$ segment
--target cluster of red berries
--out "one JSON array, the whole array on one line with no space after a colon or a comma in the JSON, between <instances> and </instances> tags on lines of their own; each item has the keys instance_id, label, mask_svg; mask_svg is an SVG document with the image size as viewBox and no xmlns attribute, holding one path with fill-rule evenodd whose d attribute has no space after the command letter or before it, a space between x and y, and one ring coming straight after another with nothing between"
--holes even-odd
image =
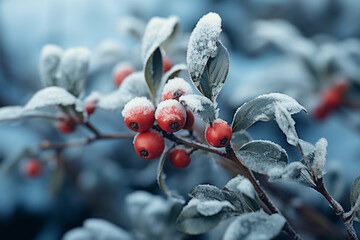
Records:
<instances>
[{"instance_id":1,"label":"cluster of red berries","mask_svg":"<svg viewBox=\"0 0 360 240\"><path fill-rule=\"evenodd\" d=\"M322 120L326 118L330 112L337 108L341 106L344 97L347 89L348 89L348 83L345 81L341 81L326 89L322 92L322 96L320 105L315 109L314 115L317 120Z\"/></svg>"},{"instance_id":2,"label":"cluster of red berries","mask_svg":"<svg viewBox=\"0 0 360 240\"><path fill-rule=\"evenodd\" d=\"M178 101L181 96L192 93L192 88L186 81L180 78L174 78L164 85L162 96L162 100L155 109L154 105L145 97L138 97L131 100L126 104L122 112L125 124L130 129L138 133L134 139L134 149L141 158L150 160L159 157L163 152L165 145L163 136L157 131L151 129L156 119L160 128L166 132L173 133L183 129L191 130L194 124L194 116L190 109L187 109ZM221 119L217 119L210 125L206 128L206 138L209 144L215 147L224 147L228 145L231 139L232 135L231 129L227 123ZM182 146L178 146L171 150L169 155L171 163L176 167L182 168L187 166L191 163L190 151Z\"/></svg>"}]
</instances>

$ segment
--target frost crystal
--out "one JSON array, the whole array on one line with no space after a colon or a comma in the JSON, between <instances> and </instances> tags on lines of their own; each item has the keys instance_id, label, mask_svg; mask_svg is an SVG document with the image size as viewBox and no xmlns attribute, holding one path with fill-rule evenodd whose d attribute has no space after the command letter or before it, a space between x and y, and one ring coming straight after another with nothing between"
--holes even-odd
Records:
<instances>
[{"instance_id":1,"label":"frost crystal","mask_svg":"<svg viewBox=\"0 0 360 240\"><path fill-rule=\"evenodd\" d=\"M328 143L326 139L321 137L315 145L316 150L313 164L313 168L315 169L317 178L321 178L322 176L322 172L325 164L326 158L325 159L326 154L326 150Z\"/></svg>"},{"instance_id":2,"label":"frost crystal","mask_svg":"<svg viewBox=\"0 0 360 240\"><path fill-rule=\"evenodd\" d=\"M166 100L161 102L158 106L155 113L155 118L158 119L159 119L160 116L162 120L163 118L163 121L167 121L169 118L172 119L181 119L181 115L183 116L186 116L186 111L182 104L181 105L178 101L171 99L170 100ZM180 115L177 113L181 113L182 114Z\"/></svg>"},{"instance_id":3,"label":"frost crystal","mask_svg":"<svg viewBox=\"0 0 360 240\"><path fill-rule=\"evenodd\" d=\"M196 26L191 34L189 41L187 53L187 62L190 74L192 78L198 79L202 75L205 66L208 60L216 46L216 43L221 32L221 19L219 15L215 13L210 12L202 17L198 22ZM200 83L197 81L193 81L198 85Z\"/></svg>"},{"instance_id":4,"label":"frost crystal","mask_svg":"<svg viewBox=\"0 0 360 240\"><path fill-rule=\"evenodd\" d=\"M40 57L39 66L40 76L44 87L52 86L56 84L56 76L63 52L61 48L55 45L50 44L43 46Z\"/></svg>"},{"instance_id":5,"label":"frost crystal","mask_svg":"<svg viewBox=\"0 0 360 240\"><path fill-rule=\"evenodd\" d=\"M32 110L44 107L52 106L57 105L61 105L65 106L74 105L78 103L78 102L77 98L64 89L60 87L52 86L53 87L48 87L41 90L36 93L35 94L24 107L24 111Z\"/></svg>"},{"instance_id":6,"label":"frost crystal","mask_svg":"<svg viewBox=\"0 0 360 240\"><path fill-rule=\"evenodd\" d=\"M273 238L278 235L286 221L281 215L277 214L268 215L262 210L258 210L260 211L239 215L230 225L226 231L224 235L223 240L236 240L240 239L245 240L269 240Z\"/></svg>"},{"instance_id":7,"label":"frost crystal","mask_svg":"<svg viewBox=\"0 0 360 240\"><path fill-rule=\"evenodd\" d=\"M188 94L190 95L181 96L179 100L182 104L186 105L193 113L207 123L214 121L217 117L217 112L215 108L215 105L207 98L203 96L194 94Z\"/></svg>"},{"instance_id":8,"label":"frost crystal","mask_svg":"<svg viewBox=\"0 0 360 240\"><path fill-rule=\"evenodd\" d=\"M182 78L176 77L172 79L168 81L169 82L165 84L163 89L162 94L163 95L167 94L169 92L173 93L180 90L181 91L186 93L187 94L192 94L193 92L193 91L189 83L188 83Z\"/></svg>"},{"instance_id":9,"label":"frost crystal","mask_svg":"<svg viewBox=\"0 0 360 240\"><path fill-rule=\"evenodd\" d=\"M292 145L296 146L299 140L295 127L295 122L286 108L277 102L275 102L275 115L276 121L279 127L287 137L287 142Z\"/></svg>"},{"instance_id":10,"label":"frost crystal","mask_svg":"<svg viewBox=\"0 0 360 240\"><path fill-rule=\"evenodd\" d=\"M174 31L175 27L178 22L178 17L172 16L168 18L153 17L149 22L146 27L146 28L142 43L142 57L145 65L148 59L155 50L171 36Z\"/></svg>"},{"instance_id":11,"label":"frost crystal","mask_svg":"<svg viewBox=\"0 0 360 240\"><path fill-rule=\"evenodd\" d=\"M150 101L145 97L136 97L128 102L124 107L122 114L123 117L126 118L130 116L136 112L136 113L141 112L145 115L146 115L152 111L155 111L155 109L151 101Z\"/></svg>"},{"instance_id":12,"label":"frost crystal","mask_svg":"<svg viewBox=\"0 0 360 240\"><path fill-rule=\"evenodd\" d=\"M235 192L242 193L253 199L255 198L255 190L253 186L250 181L246 178L240 175L238 175L227 183L225 187L229 190Z\"/></svg>"},{"instance_id":13,"label":"frost crystal","mask_svg":"<svg viewBox=\"0 0 360 240\"><path fill-rule=\"evenodd\" d=\"M204 216L211 216L216 214L223 210L225 208L232 209L230 210L235 210L235 208L231 203L227 201L210 200L208 201L203 201L197 204L197 211Z\"/></svg>"}]
</instances>

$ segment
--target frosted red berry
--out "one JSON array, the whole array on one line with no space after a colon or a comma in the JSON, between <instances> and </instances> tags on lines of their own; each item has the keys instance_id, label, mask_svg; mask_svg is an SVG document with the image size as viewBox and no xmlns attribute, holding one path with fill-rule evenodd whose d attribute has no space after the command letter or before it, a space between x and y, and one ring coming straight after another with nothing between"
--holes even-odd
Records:
<instances>
[{"instance_id":1,"label":"frosted red berry","mask_svg":"<svg viewBox=\"0 0 360 240\"><path fill-rule=\"evenodd\" d=\"M61 121L58 125L59 131L64 134L68 134L73 132L75 130L76 124L75 120L69 117L65 117L65 118L61 120Z\"/></svg>"},{"instance_id":2,"label":"frosted red berry","mask_svg":"<svg viewBox=\"0 0 360 240\"><path fill-rule=\"evenodd\" d=\"M216 119L213 123L213 126L207 126L206 131L206 139L209 144L213 146L218 148L227 146L230 142L232 135L232 131L230 127L224 120L220 119Z\"/></svg>"},{"instance_id":3,"label":"frosted red berry","mask_svg":"<svg viewBox=\"0 0 360 240\"><path fill-rule=\"evenodd\" d=\"M24 167L24 172L26 176L30 177L34 177L38 176L41 172L42 170L42 166L40 162L36 159L29 159L25 162Z\"/></svg>"},{"instance_id":4,"label":"frosted red berry","mask_svg":"<svg viewBox=\"0 0 360 240\"><path fill-rule=\"evenodd\" d=\"M184 127L186 120L186 111L183 105L178 102L179 101L173 100L167 100L162 102L158 105L158 106L155 113L155 117L157 121L160 128L167 132L175 132L180 130Z\"/></svg>"},{"instance_id":5,"label":"frosted red berry","mask_svg":"<svg viewBox=\"0 0 360 240\"><path fill-rule=\"evenodd\" d=\"M155 120L155 109L152 103L147 98L143 97L136 97L128 102L124 107L122 114L125 123L128 128L136 132L144 132L148 130L152 127Z\"/></svg>"},{"instance_id":6,"label":"frosted red berry","mask_svg":"<svg viewBox=\"0 0 360 240\"><path fill-rule=\"evenodd\" d=\"M114 75L114 81L117 86L120 86L125 78L136 71L135 70L130 64L123 63L121 64L116 66L114 72L113 77Z\"/></svg>"},{"instance_id":7,"label":"frosted red berry","mask_svg":"<svg viewBox=\"0 0 360 240\"><path fill-rule=\"evenodd\" d=\"M179 98L183 95L191 94L193 92L191 87L189 83L187 83L184 79L176 77L168 81L164 86L162 93L162 100L174 99L179 100Z\"/></svg>"},{"instance_id":8,"label":"frosted red berry","mask_svg":"<svg viewBox=\"0 0 360 240\"><path fill-rule=\"evenodd\" d=\"M164 149L165 145L165 143L163 137L159 132L152 130L146 132L140 133L135 137L134 142L134 147L136 152L141 158L149 160L159 157L162 153Z\"/></svg>"},{"instance_id":9,"label":"frosted red berry","mask_svg":"<svg viewBox=\"0 0 360 240\"><path fill-rule=\"evenodd\" d=\"M172 164L174 166L178 168L184 168L188 166L191 162L191 158L184 147L180 146L181 147L177 147L171 150L169 154L170 161Z\"/></svg>"},{"instance_id":10,"label":"frosted red berry","mask_svg":"<svg viewBox=\"0 0 360 240\"><path fill-rule=\"evenodd\" d=\"M163 57L163 71L164 73L170 70L172 65L169 59L165 57Z\"/></svg>"},{"instance_id":11,"label":"frosted red berry","mask_svg":"<svg viewBox=\"0 0 360 240\"><path fill-rule=\"evenodd\" d=\"M88 115L92 115L95 111L96 107L96 103L95 101L92 101L85 103L85 111L86 111Z\"/></svg>"},{"instance_id":12,"label":"frosted red berry","mask_svg":"<svg viewBox=\"0 0 360 240\"><path fill-rule=\"evenodd\" d=\"M184 126L183 129L191 130L193 127L195 120L194 116L190 109L187 109L186 112L186 121Z\"/></svg>"}]
</instances>

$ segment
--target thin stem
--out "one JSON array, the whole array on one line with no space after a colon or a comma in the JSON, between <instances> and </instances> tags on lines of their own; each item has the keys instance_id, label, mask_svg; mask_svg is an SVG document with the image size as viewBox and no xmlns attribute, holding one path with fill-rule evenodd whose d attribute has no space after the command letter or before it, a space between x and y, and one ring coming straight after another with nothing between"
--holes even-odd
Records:
<instances>
[{"instance_id":1,"label":"thin stem","mask_svg":"<svg viewBox=\"0 0 360 240\"><path fill-rule=\"evenodd\" d=\"M345 227L349 237L349 239L356 240L358 239L352 223L352 219L347 217L341 205L333 198L332 197L327 190L323 182L322 178L317 181L316 182L316 187L313 187L321 194L322 194L329 203L334 210L336 214L337 215L338 215L344 224Z\"/></svg>"}]
</instances>

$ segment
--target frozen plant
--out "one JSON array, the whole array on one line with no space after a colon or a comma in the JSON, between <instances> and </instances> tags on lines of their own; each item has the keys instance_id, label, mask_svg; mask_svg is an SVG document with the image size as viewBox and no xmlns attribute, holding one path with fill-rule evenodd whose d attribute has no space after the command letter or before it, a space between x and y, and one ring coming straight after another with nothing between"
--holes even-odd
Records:
<instances>
[{"instance_id":1,"label":"frozen plant","mask_svg":"<svg viewBox=\"0 0 360 240\"><path fill-rule=\"evenodd\" d=\"M263 189L253 172L268 176L272 180L280 179L297 182L313 189L323 195L343 222L350 239L358 239L353 227L353 220L359 220L358 209L360 205L360 177L355 179L350 195L352 209L347 212L329 193L324 185L323 176L326 154L327 142L323 137L314 145L299 138L292 115L307 110L294 99L284 94L276 93L261 95L245 103L236 110L232 120L231 127L219 117L219 110L216 100L224 85L229 69L229 53L219 39L221 31L221 17L215 13L208 13L200 19L190 37L187 54L187 68L193 85L200 94L194 94L183 79L177 77L182 68L169 69L170 74L164 73L163 60L164 52L176 33L178 22L177 17L161 18L153 18L146 27L142 46L143 71L133 73L126 77L115 92L105 95L95 92L84 98L81 93L85 85L88 67L88 51L84 49L71 49L63 53L59 47L48 46L44 48L40 62L41 75L44 83L44 88L37 92L24 107L17 106L0 108L0 121L7 121L27 117L50 118L68 126L66 133L76 131L76 126L84 127L92 133L92 137L60 143L44 141L31 152L55 151L57 165L62 163L62 150L72 147L88 145L94 141L123 138L133 138L134 149L141 158L151 160L159 157L157 180L160 188L171 200L170 207L179 204L183 207L174 223L177 230L192 235L200 234L208 231L227 219L232 220L223 236L223 240L248 239L271 239L283 231L292 239L302 239L289 222ZM189 193L191 200L186 203L184 198L166 186L163 167L169 153L171 162L176 168L189 166L195 150L220 157L218 161L238 176L230 180L222 189L208 184L196 185ZM288 143L298 149L302 156L302 160L289 163L286 151L279 145L270 141L252 140L246 130L258 121L270 121L274 119L286 137ZM84 227L67 234L64 239L84 238L105 239L123 238L128 239L141 239L149 236L134 236L107 222L95 219L84 222ZM120 133L105 134L89 121L96 108L113 111L121 110L127 126L138 134ZM129 202L136 205L128 209L136 211L140 205L154 204L148 211L160 210L157 214L167 216L163 209L165 202L161 199L155 199L149 203L143 193L137 193ZM194 128L192 114L206 123L205 140L193 132ZM175 88L177 81L180 91L164 99L162 93ZM150 230L161 232L167 227L161 228L161 220L154 219L159 224ZM91 112L86 108L91 101ZM150 219L144 218L145 223Z\"/></svg>"}]
</instances>

